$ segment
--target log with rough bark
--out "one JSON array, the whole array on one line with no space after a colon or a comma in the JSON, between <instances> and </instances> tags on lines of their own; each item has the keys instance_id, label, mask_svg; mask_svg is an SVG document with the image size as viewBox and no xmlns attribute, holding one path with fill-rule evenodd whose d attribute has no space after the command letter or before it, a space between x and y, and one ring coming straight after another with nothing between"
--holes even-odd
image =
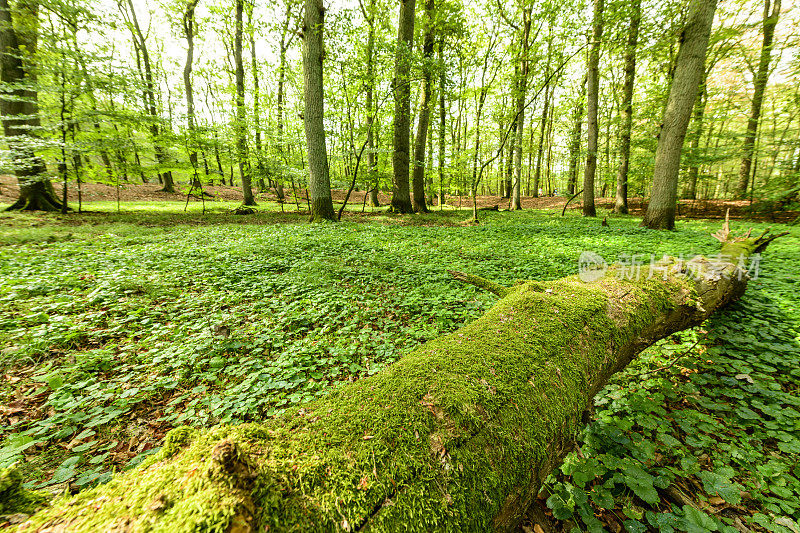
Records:
<instances>
[{"instance_id":1,"label":"log with rough bark","mask_svg":"<svg viewBox=\"0 0 800 533\"><path fill-rule=\"evenodd\" d=\"M161 451L140 466L99 487L61 498L29 520L28 531L228 531L509 531L515 527L550 472L561 463L581 425L582 413L613 374L626 366L639 352L665 336L697 325L744 293L747 280L736 267L740 259L762 251L775 236L732 238L726 227L714 236L722 242L720 258L664 259L657 277L621 280L613 267L596 281L584 282L576 275L549 282L526 281L509 288L468 274L452 273L456 278L500 295L499 301L481 318L453 333L424 344L380 374L336 389L328 396L268 422L204 430L179 428L170 432Z\"/></svg>"}]
</instances>

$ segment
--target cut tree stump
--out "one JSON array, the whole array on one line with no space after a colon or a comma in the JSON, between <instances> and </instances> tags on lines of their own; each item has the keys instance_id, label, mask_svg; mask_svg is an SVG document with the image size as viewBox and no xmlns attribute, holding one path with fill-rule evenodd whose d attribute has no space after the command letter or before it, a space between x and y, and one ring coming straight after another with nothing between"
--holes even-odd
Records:
<instances>
[{"instance_id":1,"label":"cut tree stump","mask_svg":"<svg viewBox=\"0 0 800 533\"><path fill-rule=\"evenodd\" d=\"M576 275L549 282L529 281L507 288L456 272L458 279L504 295L484 316L455 332L422 345L382 373L339 388L326 397L263 423L202 430L179 428L169 433L160 452L132 471L116 476L106 484L56 501L25 524L28 531L215 531L235 533L262 531L508 531L514 529L549 474L572 448L585 409L614 373L624 368L639 352L668 335L697 325L744 293L747 280L736 267L739 260L761 251L775 236L732 238L727 225L716 236L722 243L721 258L665 259L660 264L664 274L652 279L619 279L613 266L602 278L586 284Z\"/></svg>"}]
</instances>

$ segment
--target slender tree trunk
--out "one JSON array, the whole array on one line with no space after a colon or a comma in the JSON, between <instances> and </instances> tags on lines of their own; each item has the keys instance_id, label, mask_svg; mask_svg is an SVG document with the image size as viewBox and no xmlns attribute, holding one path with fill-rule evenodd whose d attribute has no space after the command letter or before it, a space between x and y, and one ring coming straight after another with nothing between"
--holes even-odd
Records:
<instances>
[{"instance_id":1,"label":"slender tree trunk","mask_svg":"<svg viewBox=\"0 0 800 533\"><path fill-rule=\"evenodd\" d=\"M262 144L262 135L260 121L260 99L259 70L257 58L255 39L255 30L253 20L253 11L255 6L255 2L249 2L247 5L248 23L248 34L251 59L251 66L253 82L253 124L255 143L255 154L257 174L257 182L260 192L265 192L267 189L265 178L267 174L264 160L264 156Z\"/></svg>"},{"instance_id":2,"label":"slender tree trunk","mask_svg":"<svg viewBox=\"0 0 800 533\"><path fill-rule=\"evenodd\" d=\"M738 199L743 199L747 196L757 132L764 95L768 80L774 33L779 17L781 5L781 0L765 0L763 26L763 39L758 68L754 82L754 93L751 105L751 110L743 143L742 150L743 155L740 168L736 194ZM773 10L770 12L770 3Z\"/></svg>"},{"instance_id":3,"label":"slender tree trunk","mask_svg":"<svg viewBox=\"0 0 800 533\"><path fill-rule=\"evenodd\" d=\"M242 52L244 0L236 0L236 16L234 44L234 52L236 87L236 142L239 173L242 184L243 194L243 205L248 206L256 205L251 186L251 171L248 154L247 139L244 76L244 72Z\"/></svg>"},{"instance_id":4,"label":"slender tree trunk","mask_svg":"<svg viewBox=\"0 0 800 533\"><path fill-rule=\"evenodd\" d=\"M616 198L614 212L621 214L628 214L628 177L630 161L630 148L633 112L633 94L635 77L636 53L641 15L641 0L633 0L630 5L631 15L628 33L627 47L625 57L625 79L623 88L622 111L622 119L620 139L620 159L617 177Z\"/></svg>"},{"instance_id":5,"label":"slender tree trunk","mask_svg":"<svg viewBox=\"0 0 800 533\"><path fill-rule=\"evenodd\" d=\"M586 85L588 76L584 76L579 95L574 111L573 118L573 127L571 137L569 156L569 164L567 192L570 196L575 194L579 169L582 130Z\"/></svg>"},{"instance_id":6,"label":"slender tree trunk","mask_svg":"<svg viewBox=\"0 0 800 533\"><path fill-rule=\"evenodd\" d=\"M588 110L587 119L588 140L586 164L584 171L583 206L583 215L589 217L596 217L595 198L595 178L597 166L598 136L599 131L598 122L599 76L599 59L603 26L604 0L594 0L593 21L593 34L589 53L587 73L587 84L588 88L587 97Z\"/></svg>"},{"instance_id":7,"label":"slender tree trunk","mask_svg":"<svg viewBox=\"0 0 800 533\"><path fill-rule=\"evenodd\" d=\"M703 131L703 121L705 108L707 99L706 80L706 72L700 85L700 93L695 103L694 111L693 126L693 130L690 135L691 139L690 147L691 163L688 173L688 181L686 193L686 198L693 200L697 198L697 185L699 173L700 143Z\"/></svg>"},{"instance_id":8,"label":"slender tree trunk","mask_svg":"<svg viewBox=\"0 0 800 533\"><path fill-rule=\"evenodd\" d=\"M90 75L83 55L80 50L76 31L73 34L73 48L75 52L75 57L78 64L80 66L86 88L85 94L87 95L91 111L97 116L99 116L96 98L94 94L94 84ZM98 151L103 165L109 178L113 176L113 171L110 158L108 152L102 144ZM93 121L93 126L99 142L103 142L102 128L99 118Z\"/></svg>"},{"instance_id":9,"label":"slender tree trunk","mask_svg":"<svg viewBox=\"0 0 800 533\"><path fill-rule=\"evenodd\" d=\"M393 185L392 210L397 213L404 214L413 212L409 186L410 117L411 113L410 104L411 81L410 76L415 16L415 0L400 0L399 21L393 85L395 106L394 113Z\"/></svg>"},{"instance_id":10,"label":"slender tree trunk","mask_svg":"<svg viewBox=\"0 0 800 533\"><path fill-rule=\"evenodd\" d=\"M194 49L195 9L199 0L188 0L183 16L183 30L188 44L186 60L183 75L185 90L185 95L187 106L187 121L189 156L193 174L192 179L192 188L202 189L200 183L198 176L198 159L196 145L195 114L192 81L192 72Z\"/></svg>"},{"instance_id":11,"label":"slender tree trunk","mask_svg":"<svg viewBox=\"0 0 800 533\"><path fill-rule=\"evenodd\" d=\"M433 29L434 21L434 0L425 0L425 31L423 45L423 57L424 65L417 133L415 140L413 175L413 210L418 213L425 213L429 212L426 202L425 193L425 161L431 102L432 82L432 75L430 63L433 55L434 41Z\"/></svg>"},{"instance_id":12,"label":"slender tree trunk","mask_svg":"<svg viewBox=\"0 0 800 533\"><path fill-rule=\"evenodd\" d=\"M525 102L527 94L528 77L529 69L530 32L532 20L532 7L528 6L523 11L522 48L520 62L520 72L517 89L516 116L517 122L515 140L513 145L515 169L514 180L512 191L512 200L510 208L514 210L522 210L521 197L522 163L522 147L524 131L525 113Z\"/></svg>"},{"instance_id":13,"label":"slender tree trunk","mask_svg":"<svg viewBox=\"0 0 800 533\"><path fill-rule=\"evenodd\" d=\"M360 5L365 19L368 25L368 35L365 53L366 57L366 97L365 95L367 138L367 148L366 161L369 177L367 186L370 206L375 207L380 206L378 195L379 178L377 171L377 160L375 151L374 128L374 101L375 79L374 66L375 44L375 0L371 0L367 8L360 0Z\"/></svg>"},{"instance_id":14,"label":"slender tree trunk","mask_svg":"<svg viewBox=\"0 0 800 533\"><path fill-rule=\"evenodd\" d=\"M683 143L700 84L705 71L705 57L717 0L691 0L687 22L680 38L680 47L676 61L676 66L656 150L651 198L642 225L654 229L674 229L679 167Z\"/></svg>"},{"instance_id":15,"label":"slender tree trunk","mask_svg":"<svg viewBox=\"0 0 800 533\"><path fill-rule=\"evenodd\" d=\"M285 84L287 64L286 55L294 35L290 30L292 16L291 9L291 3L287 2L285 16L280 38L279 47L278 87L277 100L277 112L278 150L282 165L288 165L284 133L285 127L284 123L285 105ZM281 200L285 198L283 183L283 171L281 171L276 178L275 183L276 196Z\"/></svg>"},{"instance_id":16,"label":"slender tree trunk","mask_svg":"<svg viewBox=\"0 0 800 533\"><path fill-rule=\"evenodd\" d=\"M306 0L304 25L302 33L303 45L304 97L305 104L304 121L308 150L309 176L309 198L311 213L311 222L336 219L333 207L330 185L329 168L325 138L323 102L324 97L323 82L323 37L324 9L322 0Z\"/></svg>"},{"instance_id":17,"label":"slender tree trunk","mask_svg":"<svg viewBox=\"0 0 800 533\"><path fill-rule=\"evenodd\" d=\"M550 99L550 95L549 86L544 87L545 96L540 123L540 134L537 153L536 165L534 175L532 197L539 197L538 193L540 186L540 182L545 138L546 134ZM548 65L545 71L545 76L548 76L549 70L549 56L550 52L548 49Z\"/></svg>"},{"instance_id":18,"label":"slender tree trunk","mask_svg":"<svg viewBox=\"0 0 800 533\"><path fill-rule=\"evenodd\" d=\"M174 183L172 172L162 170L167 163L166 151L161 143L158 111L156 103L155 84L153 77L151 62L144 35L140 27L134 6L133 0L127 0L128 9L131 21L131 28L135 47L142 60L144 81L145 85L144 92L145 107L152 120L150 129L156 161L159 167L158 172L160 181L163 182L163 192L174 192Z\"/></svg>"},{"instance_id":19,"label":"slender tree trunk","mask_svg":"<svg viewBox=\"0 0 800 533\"><path fill-rule=\"evenodd\" d=\"M438 49L440 75L439 80L439 157L438 165L439 183L439 206L442 211L445 201L444 173L446 152L446 141L445 137L446 127L446 72L443 54L444 44L444 36L440 34Z\"/></svg>"}]
</instances>

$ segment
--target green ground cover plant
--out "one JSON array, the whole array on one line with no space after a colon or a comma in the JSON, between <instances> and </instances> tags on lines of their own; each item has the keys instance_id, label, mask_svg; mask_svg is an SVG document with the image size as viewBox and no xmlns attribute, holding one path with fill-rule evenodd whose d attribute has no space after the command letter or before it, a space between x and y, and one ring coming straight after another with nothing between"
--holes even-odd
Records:
<instances>
[{"instance_id":1,"label":"green ground cover plant","mask_svg":"<svg viewBox=\"0 0 800 533\"><path fill-rule=\"evenodd\" d=\"M415 347L480 316L497 298L451 280L446 269L464 270L510 286L517 279L552 280L575 272L580 251L592 250L611 260L631 254L676 255L714 254L717 222L685 221L671 234L642 229L635 218L612 218L610 228L575 216L560 217L550 212L488 213L482 226L462 226L463 213L448 212L416 217L412 226L382 212L339 224L305 225L303 217L271 211L243 218L221 212L100 213L86 216L0 215L0 398L2 425L0 469L16 463L29 488L73 490L107 481L113 472L136 465L160 448L165 431L181 425L207 426L265 419L330 391L342 383L378 372ZM798 407L800 310L797 305L800 229L770 247L744 299L699 329L675 336L648 350L596 398L596 412L579 439L579 448L553 477L544 494L549 511L568 530L734 531L738 527L796 533L800 510L800 416Z\"/></svg>"}]
</instances>

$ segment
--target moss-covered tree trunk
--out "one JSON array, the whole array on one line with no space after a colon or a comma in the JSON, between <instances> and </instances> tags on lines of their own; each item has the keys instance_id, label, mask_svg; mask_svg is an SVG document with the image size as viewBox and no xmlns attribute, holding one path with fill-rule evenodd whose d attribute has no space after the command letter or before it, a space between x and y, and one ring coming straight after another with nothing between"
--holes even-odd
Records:
<instances>
[{"instance_id":1,"label":"moss-covered tree trunk","mask_svg":"<svg viewBox=\"0 0 800 533\"><path fill-rule=\"evenodd\" d=\"M737 270L737 258L761 251L773 237L734 239L724 230L718 234L728 261L697 257L688 262L664 259L656 276L632 281L612 269L599 279L586 283L577 275L549 282L527 281L509 288L467 274L453 273L456 278L494 292L502 297L483 317L453 333L424 344L383 373L339 388L324 398L264 423L204 430L180 428L170 433L161 452L133 471L116 477L103 486L61 499L31 519L27 530L90 531L506 531L514 528L551 470L560 464L581 424L581 415L608 379L658 339L698 324L745 292L746 280Z\"/></svg>"},{"instance_id":2,"label":"moss-covered tree trunk","mask_svg":"<svg viewBox=\"0 0 800 533\"><path fill-rule=\"evenodd\" d=\"M414 212L411 200L409 179L410 143L410 125L411 63L413 47L415 12L416 0L400 0L397 46L395 56L395 71L393 83L395 106L393 120L394 143L392 160L393 168L393 189L391 205L392 211L401 214L408 214Z\"/></svg>"},{"instance_id":3,"label":"moss-covered tree trunk","mask_svg":"<svg viewBox=\"0 0 800 533\"><path fill-rule=\"evenodd\" d=\"M332 201L324 124L323 39L324 15L325 11L322 0L307 0L305 4L305 15L302 34L303 44L304 98L305 105L304 114L304 124L308 150L310 221L315 222L326 220L335 221L336 217Z\"/></svg>"}]
</instances>

